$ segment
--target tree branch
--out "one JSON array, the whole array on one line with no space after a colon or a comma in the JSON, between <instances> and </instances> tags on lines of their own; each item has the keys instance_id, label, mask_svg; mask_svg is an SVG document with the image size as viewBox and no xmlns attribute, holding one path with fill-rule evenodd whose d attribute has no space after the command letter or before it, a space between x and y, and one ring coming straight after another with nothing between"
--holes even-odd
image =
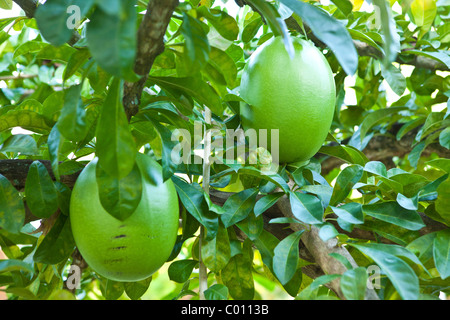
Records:
<instances>
[{"instance_id":1,"label":"tree branch","mask_svg":"<svg viewBox=\"0 0 450 320\"><path fill-rule=\"evenodd\" d=\"M124 92L123 103L128 120L138 112L141 96L150 71L156 57L164 51L164 37L173 12L178 5L179 0L150 0L148 4L147 11L139 28L138 33L138 42L137 55L134 70L136 74L143 76L138 82L126 82L124 85Z\"/></svg>"},{"instance_id":2,"label":"tree branch","mask_svg":"<svg viewBox=\"0 0 450 320\"><path fill-rule=\"evenodd\" d=\"M374 136L362 151L370 161L379 161L384 163L387 169L393 168L395 166L392 160L393 157L397 157L401 158L410 153L414 145L416 136L420 127L410 131L399 140L395 137L402 126L402 124L395 123L386 134ZM338 158L328 156L318 153L314 158L321 160L322 174L325 175L335 168L338 167L344 163L344 161ZM438 142L430 144L422 151L421 156L426 157L434 153L443 158L450 158L450 150L441 146ZM344 145L349 142L345 140L341 143Z\"/></svg>"}]
</instances>

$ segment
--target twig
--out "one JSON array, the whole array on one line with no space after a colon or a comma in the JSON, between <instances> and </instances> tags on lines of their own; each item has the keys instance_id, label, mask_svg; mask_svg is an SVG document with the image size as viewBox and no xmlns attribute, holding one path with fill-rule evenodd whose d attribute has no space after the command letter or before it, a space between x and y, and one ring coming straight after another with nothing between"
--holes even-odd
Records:
<instances>
[{"instance_id":1,"label":"twig","mask_svg":"<svg viewBox=\"0 0 450 320\"><path fill-rule=\"evenodd\" d=\"M211 130L207 129L205 124L204 145L203 173L202 186L205 193L209 195L210 173L210 164L211 142ZM204 292L206 291L207 287L207 269L202 259L201 255L202 243L204 236L204 228L202 225L200 229L199 248L199 296L200 300L205 300ZM211 114L211 110L205 106L205 123L210 125L212 116Z\"/></svg>"}]
</instances>

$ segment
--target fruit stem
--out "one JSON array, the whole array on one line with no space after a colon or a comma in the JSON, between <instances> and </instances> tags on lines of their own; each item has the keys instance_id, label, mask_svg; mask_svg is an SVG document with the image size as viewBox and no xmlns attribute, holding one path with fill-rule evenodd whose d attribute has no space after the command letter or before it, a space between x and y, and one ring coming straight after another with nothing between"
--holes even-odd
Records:
<instances>
[{"instance_id":1,"label":"fruit stem","mask_svg":"<svg viewBox=\"0 0 450 320\"><path fill-rule=\"evenodd\" d=\"M209 195L210 173L210 165L211 143L211 130L207 129L205 124L204 143L204 150L203 169L203 173L202 186L205 193ZM199 300L205 300L204 292L207 290L207 269L202 260L201 254L202 242L204 235L204 226L200 226L199 252ZM205 106L205 111L204 116L206 124L211 124L211 110Z\"/></svg>"}]
</instances>

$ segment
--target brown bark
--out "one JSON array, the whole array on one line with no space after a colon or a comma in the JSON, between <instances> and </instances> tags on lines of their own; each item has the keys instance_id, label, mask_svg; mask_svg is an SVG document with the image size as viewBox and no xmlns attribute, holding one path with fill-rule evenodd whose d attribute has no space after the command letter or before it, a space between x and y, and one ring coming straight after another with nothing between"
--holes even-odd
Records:
<instances>
[{"instance_id":1,"label":"brown bark","mask_svg":"<svg viewBox=\"0 0 450 320\"><path fill-rule=\"evenodd\" d=\"M156 57L164 51L164 37L173 12L178 5L179 0L150 0L147 9L147 11L139 28L138 33L138 42L137 55L134 69L135 73L143 77L137 82L126 82L124 85L124 91L123 104L129 121L138 111L142 92L145 86L148 76Z\"/></svg>"}]
</instances>

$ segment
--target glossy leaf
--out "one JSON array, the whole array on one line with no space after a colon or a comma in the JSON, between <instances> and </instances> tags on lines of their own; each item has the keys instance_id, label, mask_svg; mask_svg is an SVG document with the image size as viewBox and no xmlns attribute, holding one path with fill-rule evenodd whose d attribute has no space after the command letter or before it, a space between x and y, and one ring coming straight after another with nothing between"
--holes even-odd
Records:
<instances>
[{"instance_id":1,"label":"glossy leaf","mask_svg":"<svg viewBox=\"0 0 450 320\"><path fill-rule=\"evenodd\" d=\"M339 218L344 220L349 223L354 224L360 224L364 223L364 218L361 204L353 202L337 207L330 206L333 211Z\"/></svg>"},{"instance_id":2,"label":"glossy leaf","mask_svg":"<svg viewBox=\"0 0 450 320\"><path fill-rule=\"evenodd\" d=\"M254 208L254 212L256 216L259 216L271 207L278 201L280 197L284 195L284 193L272 193L274 194L269 194L263 197L257 201Z\"/></svg>"},{"instance_id":3,"label":"glossy leaf","mask_svg":"<svg viewBox=\"0 0 450 320\"><path fill-rule=\"evenodd\" d=\"M38 152L36 141L29 135L21 134L17 134L12 136L5 140L3 144L0 148L0 152L8 152L19 153L23 155L36 155Z\"/></svg>"},{"instance_id":4,"label":"glossy leaf","mask_svg":"<svg viewBox=\"0 0 450 320\"><path fill-rule=\"evenodd\" d=\"M406 209L402 207L395 201L388 201L380 203L363 205L362 209L364 213L373 217L399 226L409 230L419 230L425 226L419 214L415 211Z\"/></svg>"},{"instance_id":5,"label":"glossy leaf","mask_svg":"<svg viewBox=\"0 0 450 320\"><path fill-rule=\"evenodd\" d=\"M251 188L232 195L226 201L223 206L223 213L221 219L225 227L227 228L236 223L246 218L253 209L255 202L256 195L259 191L255 188Z\"/></svg>"},{"instance_id":6,"label":"glossy leaf","mask_svg":"<svg viewBox=\"0 0 450 320\"><path fill-rule=\"evenodd\" d=\"M350 165L352 166L345 167L338 176L334 187L332 196L330 202L331 205L335 205L339 203L345 199L351 191L356 183L360 180L363 174L363 168L358 165Z\"/></svg>"},{"instance_id":7,"label":"glossy leaf","mask_svg":"<svg viewBox=\"0 0 450 320\"><path fill-rule=\"evenodd\" d=\"M344 273L340 279L340 287L346 299L351 300L364 300L368 277L366 268L362 267L359 267L354 269L348 270Z\"/></svg>"},{"instance_id":8,"label":"glossy leaf","mask_svg":"<svg viewBox=\"0 0 450 320\"><path fill-rule=\"evenodd\" d=\"M303 230L302 231L298 231L291 234L285 238L275 247L274 251L273 264L272 263L274 272L281 284L285 284L291 280L294 275L296 271L299 257L299 251L298 247L299 243Z\"/></svg>"},{"instance_id":9,"label":"glossy leaf","mask_svg":"<svg viewBox=\"0 0 450 320\"><path fill-rule=\"evenodd\" d=\"M382 74L386 81L394 92L395 93L400 96L403 94L406 89L406 79L403 75L400 70L391 64L385 67L382 63L381 68Z\"/></svg>"},{"instance_id":10,"label":"glossy leaf","mask_svg":"<svg viewBox=\"0 0 450 320\"><path fill-rule=\"evenodd\" d=\"M7 178L0 174L0 227L12 233L18 234L23 225L25 218L25 209L23 201L20 196L19 193L8 180Z\"/></svg>"},{"instance_id":11,"label":"glossy leaf","mask_svg":"<svg viewBox=\"0 0 450 320\"><path fill-rule=\"evenodd\" d=\"M175 176L171 178L173 181L179 197L183 205L190 214L201 224L206 228L207 232L206 236L206 240L212 239L217 233L219 225L219 220L218 216L214 213L210 211L207 203L205 199L203 191L199 185L197 188L193 184L189 184Z\"/></svg>"},{"instance_id":12,"label":"glossy leaf","mask_svg":"<svg viewBox=\"0 0 450 320\"><path fill-rule=\"evenodd\" d=\"M228 40L233 41L237 39L239 32L239 27L235 19L225 12L220 10L214 9L210 9L205 6L200 6L197 10L200 14L204 16L208 21L219 33L223 37Z\"/></svg>"},{"instance_id":13,"label":"glossy leaf","mask_svg":"<svg viewBox=\"0 0 450 320\"><path fill-rule=\"evenodd\" d=\"M374 0L373 2L380 10L381 27L383 32L384 38L384 44L383 46L385 54L383 61L386 66L391 65L389 64L395 60L400 50L400 37L396 30L396 26L395 22L393 18L392 11L390 7L388 2L384 0Z\"/></svg>"},{"instance_id":14,"label":"glossy leaf","mask_svg":"<svg viewBox=\"0 0 450 320\"><path fill-rule=\"evenodd\" d=\"M64 261L68 258L75 248L75 243L72 234L69 217L65 215L60 215L48 234L44 238L37 248L33 256L33 261L46 264L57 264Z\"/></svg>"},{"instance_id":15,"label":"glossy leaf","mask_svg":"<svg viewBox=\"0 0 450 320\"><path fill-rule=\"evenodd\" d=\"M54 214L58 208L58 196L56 188L45 166L40 161L34 161L29 168L25 186L25 192L27 204L32 213L39 218L47 218Z\"/></svg>"},{"instance_id":16,"label":"glossy leaf","mask_svg":"<svg viewBox=\"0 0 450 320\"><path fill-rule=\"evenodd\" d=\"M436 268L438 271L442 279L445 279L450 276L450 229L445 229L447 230L442 230L437 233L433 243L433 256L435 263Z\"/></svg>"},{"instance_id":17,"label":"glossy leaf","mask_svg":"<svg viewBox=\"0 0 450 320\"><path fill-rule=\"evenodd\" d=\"M188 65L188 71L196 71L202 69L207 61L209 60L209 55L211 48L202 22L194 18L190 15L184 12L183 13L183 23L180 30L183 35L185 39L186 56L189 62Z\"/></svg>"},{"instance_id":18,"label":"glossy leaf","mask_svg":"<svg viewBox=\"0 0 450 320\"><path fill-rule=\"evenodd\" d=\"M213 239L209 240L203 239L201 249L202 260L206 267L213 272L218 272L224 268L228 262L231 257L231 253L230 244L227 231L223 226L219 225L218 231L216 235Z\"/></svg>"},{"instance_id":19,"label":"glossy leaf","mask_svg":"<svg viewBox=\"0 0 450 320\"><path fill-rule=\"evenodd\" d=\"M204 294L206 299L209 300L226 300L228 296L228 289L225 285L221 284L214 284L206 290L205 290Z\"/></svg>"},{"instance_id":20,"label":"glossy leaf","mask_svg":"<svg viewBox=\"0 0 450 320\"><path fill-rule=\"evenodd\" d=\"M319 199L312 195L298 192L294 192L290 191L289 198L292 212L295 217L301 221L308 224L321 224L323 215L323 208Z\"/></svg>"},{"instance_id":21,"label":"glossy leaf","mask_svg":"<svg viewBox=\"0 0 450 320\"><path fill-rule=\"evenodd\" d=\"M67 139L73 141L80 141L85 138L89 128L86 121L86 112L82 101L81 96L82 85L71 86L65 93L64 98L64 104L59 118L57 124L58 129L61 134Z\"/></svg>"},{"instance_id":22,"label":"glossy leaf","mask_svg":"<svg viewBox=\"0 0 450 320\"><path fill-rule=\"evenodd\" d=\"M223 282L227 287L232 298L242 300L249 300L253 299L255 293L254 282L252 272L252 265L253 255L250 241L244 241L242 253L237 254L231 257L227 265L222 270L220 274Z\"/></svg>"},{"instance_id":23,"label":"glossy leaf","mask_svg":"<svg viewBox=\"0 0 450 320\"><path fill-rule=\"evenodd\" d=\"M281 0L279 1L288 7L301 17L310 28L314 34L332 50L344 70L348 75L352 75L356 72L358 64L358 56L351 37L345 27L340 22L329 15L325 12L308 3L295 0Z\"/></svg>"},{"instance_id":24,"label":"glossy leaf","mask_svg":"<svg viewBox=\"0 0 450 320\"><path fill-rule=\"evenodd\" d=\"M133 168L135 161L136 152L135 147L135 143L129 129L128 124L122 103L121 98L122 85L120 79L114 79L109 89L108 94L104 102L100 116L98 120L96 135L97 139L96 150L96 154L99 158L98 162L110 177L122 178L128 175Z\"/></svg>"},{"instance_id":25,"label":"glossy leaf","mask_svg":"<svg viewBox=\"0 0 450 320\"><path fill-rule=\"evenodd\" d=\"M435 202L437 212L447 221L450 222L450 178L448 178L443 182L441 183L437 189L438 197L437 195L436 204Z\"/></svg>"},{"instance_id":26,"label":"glossy leaf","mask_svg":"<svg viewBox=\"0 0 450 320\"><path fill-rule=\"evenodd\" d=\"M137 38L136 34L137 26L137 14L134 6L136 1L126 1L121 4L120 15L114 14L110 14L99 7L97 7L91 17L87 28L86 35L88 44L93 57L102 68L114 76L126 78L127 80L136 81L137 77L134 73L133 69L136 55L137 45Z\"/></svg>"},{"instance_id":27,"label":"glossy leaf","mask_svg":"<svg viewBox=\"0 0 450 320\"><path fill-rule=\"evenodd\" d=\"M139 168L136 163L128 175L122 178L118 178L107 173L100 164L101 163L97 162L96 169L96 177L100 201L104 209L112 216L122 221L129 217L136 209L140 202L143 189L142 176Z\"/></svg>"},{"instance_id":28,"label":"glossy leaf","mask_svg":"<svg viewBox=\"0 0 450 320\"><path fill-rule=\"evenodd\" d=\"M38 26L45 39L55 46L59 46L70 40L73 33L73 26L71 26L75 17L71 17L72 12L69 10L71 5L77 5L81 19L93 4L93 0L48 0L42 5L38 6L35 16Z\"/></svg>"},{"instance_id":29,"label":"glossy leaf","mask_svg":"<svg viewBox=\"0 0 450 320\"><path fill-rule=\"evenodd\" d=\"M181 94L185 94L192 97L196 100L201 104L206 106L211 109L212 112L218 115L222 114L223 108L221 104L220 99L216 92L207 84L196 77L179 78L171 77L149 77L148 82L152 84L156 84L161 87L175 93Z\"/></svg>"},{"instance_id":30,"label":"glossy leaf","mask_svg":"<svg viewBox=\"0 0 450 320\"><path fill-rule=\"evenodd\" d=\"M191 275L194 268L198 265L198 261L194 260L186 259L182 260L178 260L171 263L168 269L168 273L170 280L180 283L183 283L187 281Z\"/></svg>"},{"instance_id":31,"label":"glossy leaf","mask_svg":"<svg viewBox=\"0 0 450 320\"><path fill-rule=\"evenodd\" d=\"M396 256L369 246L351 244L364 254L368 256L382 269L402 298L406 300L417 300L419 296L419 280L414 272L408 264Z\"/></svg>"},{"instance_id":32,"label":"glossy leaf","mask_svg":"<svg viewBox=\"0 0 450 320\"><path fill-rule=\"evenodd\" d=\"M137 300L143 296L147 291L149 287L152 280L152 276L147 278L139 281L133 282L128 282L124 283L124 286L125 292L129 298L133 300Z\"/></svg>"}]
</instances>

